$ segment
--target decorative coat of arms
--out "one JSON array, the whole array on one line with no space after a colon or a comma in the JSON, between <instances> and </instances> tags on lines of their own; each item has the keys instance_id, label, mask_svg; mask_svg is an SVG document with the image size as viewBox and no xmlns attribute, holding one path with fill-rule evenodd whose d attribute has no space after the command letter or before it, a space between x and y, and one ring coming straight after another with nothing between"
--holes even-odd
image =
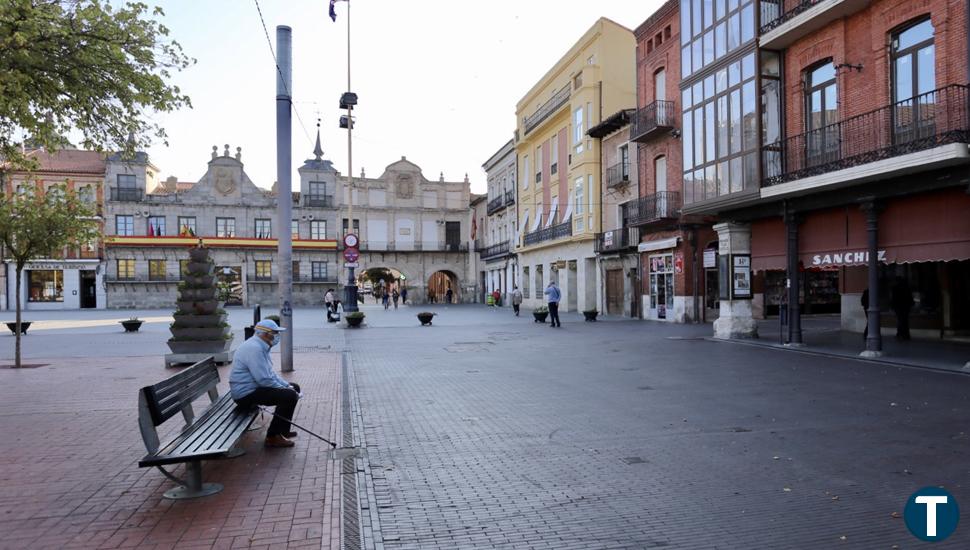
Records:
<instances>
[{"instance_id":1,"label":"decorative coat of arms","mask_svg":"<svg viewBox=\"0 0 970 550\"><path fill-rule=\"evenodd\" d=\"M403 174L398 176L396 184L397 194L398 197L404 199L411 199L414 195L414 182L411 176L406 174Z\"/></svg>"},{"instance_id":2,"label":"decorative coat of arms","mask_svg":"<svg viewBox=\"0 0 970 550\"><path fill-rule=\"evenodd\" d=\"M228 195L236 189L236 183L230 170L224 168L216 169L214 180L217 191L224 195Z\"/></svg>"}]
</instances>

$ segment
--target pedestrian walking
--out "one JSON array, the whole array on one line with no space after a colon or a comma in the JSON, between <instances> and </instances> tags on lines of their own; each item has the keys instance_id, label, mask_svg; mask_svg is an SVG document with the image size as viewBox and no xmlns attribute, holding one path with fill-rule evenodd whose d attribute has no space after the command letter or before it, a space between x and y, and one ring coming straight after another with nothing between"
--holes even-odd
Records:
<instances>
[{"instance_id":1,"label":"pedestrian walking","mask_svg":"<svg viewBox=\"0 0 970 550\"><path fill-rule=\"evenodd\" d=\"M547 297L548 308L551 319L551 328L561 327L558 308L561 297L561 293L554 281L551 280L544 292Z\"/></svg>"},{"instance_id":2,"label":"pedestrian walking","mask_svg":"<svg viewBox=\"0 0 970 550\"><path fill-rule=\"evenodd\" d=\"M395 288L392 293L393 304L395 310L398 309L398 303L400 295L400 294L396 288Z\"/></svg>"},{"instance_id":3,"label":"pedestrian walking","mask_svg":"<svg viewBox=\"0 0 970 550\"><path fill-rule=\"evenodd\" d=\"M327 322L336 322L339 320L336 316L338 304L335 294L334 289L328 289L325 295L325 304L327 311Z\"/></svg>"},{"instance_id":4,"label":"pedestrian walking","mask_svg":"<svg viewBox=\"0 0 970 550\"><path fill-rule=\"evenodd\" d=\"M897 317L897 331L896 336L897 340L911 340L909 322L909 316L914 303L912 296L912 292L906 280L901 277L897 277L891 292L891 305Z\"/></svg>"},{"instance_id":5,"label":"pedestrian walking","mask_svg":"<svg viewBox=\"0 0 970 550\"><path fill-rule=\"evenodd\" d=\"M407 288L403 288L401 291L401 295L402 305L406 305L406 302L408 293Z\"/></svg>"},{"instance_id":6,"label":"pedestrian walking","mask_svg":"<svg viewBox=\"0 0 970 550\"><path fill-rule=\"evenodd\" d=\"M520 312L520 306L523 299L523 295L520 289L514 285L511 297L512 304L515 316L519 316Z\"/></svg>"},{"instance_id":7,"label":"pedestrian walking","mask_svg":"<svg viewBox=\"0 0 970 550\"><path fill-rule=\"evenodd\" d=\"M449 286L446 291L446 303L451 304L453 296L453 292L450 286Z\"/></svg>"},{"instance_id":8,"label":"pedestrian walking","mask_svg":"<svg viewBox=\"0 0 970 550\"><path fill-rule=\"evenodd\" d=\"M435 303L436 301L436 296L430 285L428 288L427 294L429 303Z\"/></svg>"},{"instance_id":9,"label":"pedestrian walking","mask_svg":"<svg viewBox=\"0 0 970 550\"><path fill-rule=\"evenodd\" d=\"M385 310L389 309L390 300L389 299L389 294L385 292L382 296L382 302Z\"/></svg>"}]
</instances>

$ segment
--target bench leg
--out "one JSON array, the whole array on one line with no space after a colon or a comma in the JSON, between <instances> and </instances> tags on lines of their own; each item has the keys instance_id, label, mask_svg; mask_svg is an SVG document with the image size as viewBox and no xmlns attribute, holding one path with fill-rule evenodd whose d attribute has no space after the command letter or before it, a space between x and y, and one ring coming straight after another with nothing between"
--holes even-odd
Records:
<instances>
[{"instance_id":1,"label":"bench leg","mask_svg":"<svg viewBox=\"0 0 970 550\"><path fill-rule=\"evenodd\" d=\"M165 492L163 496L166 498L178 500L196 498L215 494L223 490L223 485L216 483L203 483L201 461L193 461L187 463L186 468L187 479L186 484L177 487Z\"/></svg>"}]
</instances>

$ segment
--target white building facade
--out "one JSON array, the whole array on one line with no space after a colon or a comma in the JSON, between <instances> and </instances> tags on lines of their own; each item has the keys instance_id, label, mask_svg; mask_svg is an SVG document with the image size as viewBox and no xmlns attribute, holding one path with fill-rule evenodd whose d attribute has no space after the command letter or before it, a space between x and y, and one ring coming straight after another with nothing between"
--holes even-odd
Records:
<instances>
[{"instance_id":1,"label":"white building facade","mask_svg":"<svg viewBox=\"0 0 970 550\"><path fill-rule=\"evenodd\" d=\"M483 244L479 254L483 263L484 291L488 294L498 291L501 296L501 305L510 305L509 297L513 288L519 284L516 277L517 267L515 251L515 238L518 232L517 210L515 206L517 194L516 177L517 160L514 143L511 139L483 164L487 179L487 189L486 210L487 222L484 227Z\"/></svg>"}]
</instances>

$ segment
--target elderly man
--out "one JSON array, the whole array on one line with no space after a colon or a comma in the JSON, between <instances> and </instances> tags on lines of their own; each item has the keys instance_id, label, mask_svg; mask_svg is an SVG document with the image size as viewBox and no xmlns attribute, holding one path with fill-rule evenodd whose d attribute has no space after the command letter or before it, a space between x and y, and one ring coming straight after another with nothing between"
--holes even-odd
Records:
<instances>
[{"instance_id":1,"label":"elderly man","mask_svg":"<svg viewBox=\"0 0 970 550\"><path fill-rule=\"evenodd\" d=\"M272 319L265 319L255 325L255 336L245 341L236 351L229 379L231 396L238 405L249 407L257 405L276 406L275 415L267 431L265 442L266 447L291 447L295 444L288 439L296 436L297 432L292 432L290 423L299 397L300 386L285 381L274 372L270 352L272 347L279 344L281 331L287 330L280 327Z\"/></svg>"}]
</instances>

